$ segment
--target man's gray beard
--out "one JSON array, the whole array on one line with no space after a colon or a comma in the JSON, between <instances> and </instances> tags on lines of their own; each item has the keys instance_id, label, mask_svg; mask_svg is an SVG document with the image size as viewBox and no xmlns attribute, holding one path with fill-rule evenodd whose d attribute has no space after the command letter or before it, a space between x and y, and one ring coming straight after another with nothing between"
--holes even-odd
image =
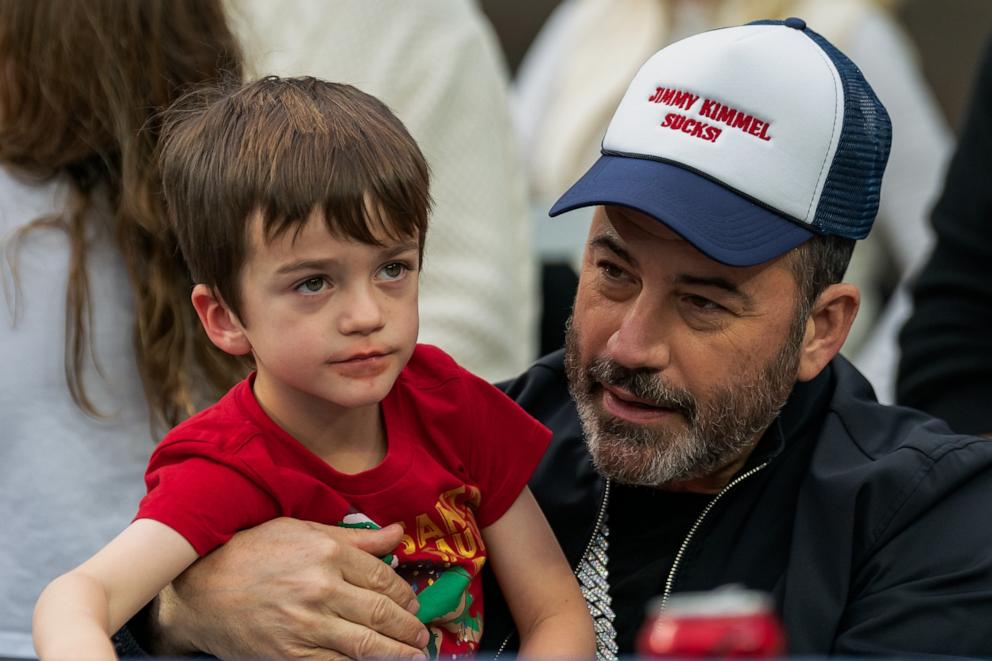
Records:
<instances>
[{"instance_id":1,"label":"man's gray beard","mask_svg":"<svg viewBox=\"0 0 992 661\"><path fill-rule=\"evenodd\" d=\"M576 403L586 442L596 468L602 474L622 483L652 487L709 476L733 462L755 443L777 416L794 386L803 327L797 318L786 344L762 370L738 376L732 385L713 390L702 404L687 390L668 385L655 370L627 368L601 356L584 368L579 363L577 332L569 320L566 337L565 367L571 394ZM596 402L602 395L601 383L619 386L638 398L681 414L686 428L660 429L639 425L615 418L597 406Z\"/></svg>"}]
</instances>

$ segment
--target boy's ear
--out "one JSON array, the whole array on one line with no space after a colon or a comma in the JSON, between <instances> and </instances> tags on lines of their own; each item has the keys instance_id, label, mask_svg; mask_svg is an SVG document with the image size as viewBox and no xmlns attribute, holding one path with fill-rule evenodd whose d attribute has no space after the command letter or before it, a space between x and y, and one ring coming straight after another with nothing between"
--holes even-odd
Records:
<instances>
[{"instance_id":1,"label":"boy's ear","mask_svg":"<svg viewBox=\"0 0 992 661\"><path fill-rule=\"evenodd\" d=\"M860 293L856 286L846 283L839 283L827 287L818 298L806 323L806 331L801 345L799 367L797 376L799 381L809 381L816 377L840 350L847 337L856 315L860 302Z\"/></svg>"},{"instance_id":2,"label":"boy's ear","mask_svg":"<svg viewBox=\"0 0 992 661\"><path fill-rule=\"evenodd\" d=\"M251 344L240 321L234 313L228 309L221 298L209 286L202 284L196 284L192 290L191 300L206 333L215 346L232 355L245 355L251 351Z\"/></svg>"}]
</instances>

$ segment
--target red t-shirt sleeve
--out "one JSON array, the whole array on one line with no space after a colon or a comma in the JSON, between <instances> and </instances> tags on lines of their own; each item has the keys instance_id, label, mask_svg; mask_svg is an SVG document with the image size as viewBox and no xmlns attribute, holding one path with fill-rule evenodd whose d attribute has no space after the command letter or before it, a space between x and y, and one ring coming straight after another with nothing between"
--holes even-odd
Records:
<instances>
[{"instance_id":1,"label":"red t-shirt sleeve","mask_svg":"<svg viewBox=\"0 0 992 661\"><path fill-rule=\"evenodd\" d=\"M227 457L215 452L210 456L197 456L195 447L201 443L174 443L170 447L160 448L153 456L145 476L148 493L141 501L136 519L146 518L158 521L172 528L185 537L201 557L227 541L237 532L279 516L279 506L245 466L241 465L236 457Z\"/></svg>"},{"instance_id":2,"label":"red t-shirt sleeve","mask_svg":"<svg viewBox=\"0 0 992 661\"><path fill-rule=\"evenodd\" d=\"M460 408L470 416L467 422L474 436L469 445L469 472L482 491L481 503L477 513L478 525L483 528L496 522L517 499L546 451L552 435L551 431L533 418L502 392L482 379L466 373L465 386L465 404Z\"/></svg>"}]
</instances>

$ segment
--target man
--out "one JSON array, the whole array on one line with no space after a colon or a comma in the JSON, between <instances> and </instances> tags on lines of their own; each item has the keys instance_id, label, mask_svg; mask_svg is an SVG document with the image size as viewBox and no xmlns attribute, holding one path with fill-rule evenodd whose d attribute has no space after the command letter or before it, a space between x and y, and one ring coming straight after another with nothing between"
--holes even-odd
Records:
<instances>
[{"instance_id":1,"label":"man","mask_svg":"<svg viewBox=\"0 0 992 661\"><path fill-rule=\"evenodd\" d=\"M889 118L854 65L797 18L708 32L674 44L651 58L634 78L603 140L603 157L556 205L551 214L596 204L566 351L544 358L505 388L512 397L555 432L555 439L531 485L582 582L597 623L600 658L629 653L650 598L735 583L772 593L794 654L992 654L992 529L978 516L992 497L992 446L978 438L958 436L921 413L877 405L868 384L838 353L857 311L857 288L840 282L855 240L865 237L873 221L890 139ZM284 521L243 533L155 603L151 638L173 653L197 648L223 654L325 656L328 648L350 656L415 655L424 635L408 611L417 610L409 591L362 550L382 554L399 540L396 529L359 539ZM514 649L514 634L495 584L487 589L485 640L490 649Z\"/></svg>"}]
</instances>

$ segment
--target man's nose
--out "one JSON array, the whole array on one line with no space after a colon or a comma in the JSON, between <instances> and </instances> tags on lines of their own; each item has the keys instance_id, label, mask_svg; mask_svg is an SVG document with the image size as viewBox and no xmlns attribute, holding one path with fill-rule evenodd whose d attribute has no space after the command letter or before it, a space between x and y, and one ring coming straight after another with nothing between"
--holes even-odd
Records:
<instances>
[{"instance_id":1,"label":"man's nose","mask_svg":"<svg viewBox=\"0 0 992 661\"><path fill-rule=\"evenodd\" d=\"M646 297L640 296L625 313L619 326L608 339L607 352L610 358L621 365L633 369L644 368L661 371L669 365L671 357L669 339L666 332L666 324L660 306L652 304Z\"/></svg>"},{"instance_id":2,"label":"man's nose","mask_svg":"<svg viewBox=\"0 0 992 661\"><path fill-rule=\"evenodd\" d=\"M351 287L344 303L344 309L339 319L339 329L342 334L348 335L353 334L368 335L382 328L384 324L385 318L381 303L374 288L371 284L363 284Z\"/></svg>"}]
</instances>

